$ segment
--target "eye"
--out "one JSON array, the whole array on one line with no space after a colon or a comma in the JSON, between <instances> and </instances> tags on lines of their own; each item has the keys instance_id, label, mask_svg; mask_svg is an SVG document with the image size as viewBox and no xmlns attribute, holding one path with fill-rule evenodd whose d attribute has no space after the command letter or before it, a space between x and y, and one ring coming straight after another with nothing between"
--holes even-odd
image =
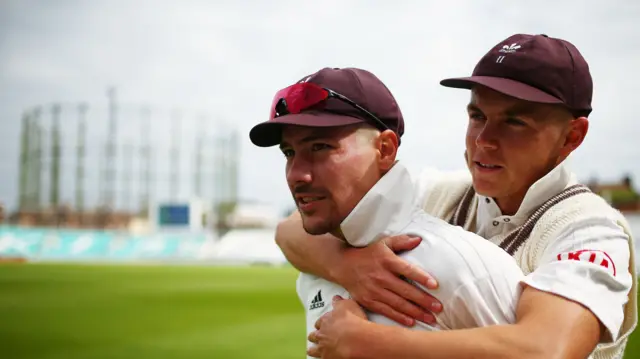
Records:
<instances>
[{"instance_id":1,"label":"eye","mask_svg":"<svg viewBox=\"0 0 640 359\"><path fill-rule=\"evenodd\" d=\"M282 149L282 152L285 157L288 158L292 157L294 155L294 151L291 149Z\"/></svg>"},{"instance_id":2,"label":"eye","mask_svg":"<svg viewBox=\"0 0 640 359\"><path fill-rule=\"evenodd\" d=\"M469 113L469 119L475 121L484 121L485 118L483 114L479 112L475 112L475 111Z\"/></svg>"},{"instance_id":3,"label":"eye","mask_svg":"<svg viewBox=\"0 0 640 359\"><path fill-rule=\"evenodd\" d=\"M315 152L316 151L318 151L326 149L330 149L332 147L328 145L323 143L315 143L311 146L311 150Z\"/></svg>"},{"instance_id":4,"label":"eye","mask_svg":"<svg viewBox=\"0 0 640 359\"><path fill-rule=\"evenodd\" d=\"M522 120L515 118L508 118L506 121L507 124L515 126L525 126L526 124L526 122Z\"/></svg>"}]
</instances>

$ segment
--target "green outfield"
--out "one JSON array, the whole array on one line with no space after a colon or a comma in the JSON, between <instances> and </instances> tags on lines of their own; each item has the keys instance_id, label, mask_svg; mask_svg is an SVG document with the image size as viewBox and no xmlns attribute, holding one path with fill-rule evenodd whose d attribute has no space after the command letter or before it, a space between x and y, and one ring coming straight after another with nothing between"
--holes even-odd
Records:
<instances>
[{"instance_id":1,"label":"green outfield","mask_svg":"<svg viewBox=\"0 0 640 359\"><path fill-rule=\"evenodd\" d=\"M295 293L296 272L290 268L243 268L168 266L36 265L0 264L0 358L86 359L93 358L152 358L156 359L173 358L189 359L206 358L304 358L304 323L303 312ZM635 336L629 346L626 358L640 357L640 339Z\"/></svg>"}]
</instances>

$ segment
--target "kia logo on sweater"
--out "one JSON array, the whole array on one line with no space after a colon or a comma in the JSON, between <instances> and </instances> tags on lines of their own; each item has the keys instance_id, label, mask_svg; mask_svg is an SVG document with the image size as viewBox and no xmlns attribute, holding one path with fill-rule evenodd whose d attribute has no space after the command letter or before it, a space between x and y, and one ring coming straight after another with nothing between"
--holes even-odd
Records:
<instances>
[{"instance_id":1,"label":"kia logo on sweater","mask_svg":"<svg viewBox=\"0 0 640 359\"><path fill-rule=\"evenodd\" d=\"M556 256L559 261L566 260L572 260L588 262L600 265L600 266L606 268L614 277L616 274L616 270L615 265L610 256L606 252L598 250L580 250L571 252L561 253Z\"/></svg>"}]
</instances>

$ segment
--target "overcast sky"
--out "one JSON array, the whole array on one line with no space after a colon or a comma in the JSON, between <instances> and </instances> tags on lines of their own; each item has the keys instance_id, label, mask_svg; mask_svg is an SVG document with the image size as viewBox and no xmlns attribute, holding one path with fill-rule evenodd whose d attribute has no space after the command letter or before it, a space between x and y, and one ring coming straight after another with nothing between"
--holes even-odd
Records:
<instances>
[{"instance_id":1,"label":"overcast sky","mask_svg":"<svg viewBox=\"0 0 640 359\"><path fill-rule=\"evenodd\" d=\"M164 107L180 107L205 110L216 118L237 124L241 135L240 194L243 199L272 203L282 209L291 203L284 179L284 159L277 149L254 148L248 139L248 131L256 122L265 121L273 92L320 68L353 66L368 69L380 77L395 95L406 118L406 132L399 156L411 167L433 166L443 169L461 169L468 91L443 88L437 82L444 77L468 75L482 55L495 44L514 33L544 33L569 40L577 46L590 64L595 88L590 131L585 143L570 159L573 170L585 181L593 175L609 181L629 172L640 181L640 125L634 110L640 91L640 22L640 2L628 0L612 1L533 1L526 6L514 1L335 0L313 1L292 0L176 1L56 1L0 0L0 201L15 206L17 198L20 116L25 108L57 101L70 102L86 101L104 105L107 86L116 86L121 101Z\"/></svg>"}]
</instances>

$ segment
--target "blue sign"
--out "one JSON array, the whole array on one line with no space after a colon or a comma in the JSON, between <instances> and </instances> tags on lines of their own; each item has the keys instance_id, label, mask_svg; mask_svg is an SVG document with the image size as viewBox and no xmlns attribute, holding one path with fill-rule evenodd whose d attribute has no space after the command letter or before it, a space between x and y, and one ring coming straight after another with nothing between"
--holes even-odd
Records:
<instances>
[{"instance_id":1,"label":"blue sign","mask_svg":"<svg viewBox=\"0 0 640 359\"><path fill-rule=\"evenodd\" d=\"M170 259L195 259L207 239L206 234L171 234L133 235L115 232L82 230L67 230L37 229L0 226L0 257L17 257L38 260L55 260L76 259L99 260Z\"/></svg>"},{"instance_id":2,"label":"blue sign","mask_svg":"<svg viewBox=\"0 0 640 359\"><path fill-rule=\"evenodd\" d=\"M177 225L184 226L188 226L190 222L190 209L189 205L163 205L158 208L158 220L160 225L166 226Z\"/></svg>"}]
</instances>

